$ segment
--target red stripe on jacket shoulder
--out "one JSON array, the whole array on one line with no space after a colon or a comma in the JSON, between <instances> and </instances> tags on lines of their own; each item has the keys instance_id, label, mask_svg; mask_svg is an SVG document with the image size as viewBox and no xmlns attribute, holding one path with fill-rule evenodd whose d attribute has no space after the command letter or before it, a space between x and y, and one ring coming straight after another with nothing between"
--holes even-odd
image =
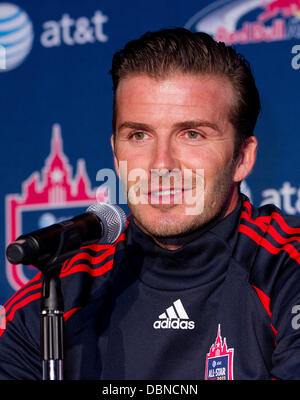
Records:
<instances>
[{"instance_id":1,"label":"red stripe on jacket shoulder","mask_svg":"<svg viewBox=\"0 0 300 400\"><path fill-rule=\"evenodd\" d=\"M272 314L270 308L270 301L271 301L270 297L265 294L262 290L257 287L253 285L250 285L253 287L257 294L264 308L268 314L271 319ZM270 324L271 328L273 331L275 339L275 345L277 345L276 342L277 331L272 324L271 322Z\"/></svg>"},{"instance_id":2,"label":"red stripe on jacket shoulder","mask_svg":"<svg viewBox=\"0 0 300 400\"><path fill-rule=\"evenodd\" d=\"M61 271L61 276L65 276L67 272L71 270L75 262L80 261L85 262L83 261L87 261L90 263L94 265L100 264L103 261L109 256L115 253L115 246L111 246L101 254L97 256L91 254L86 252L80 252L70 259L67 265L64 264Z\"/></svg>"},{"instance_id":3,"label":"red stripe on jacket shoulder","mask_svg":"<svg viewBox=\"0 0 300 400\"><path fill-rule=\"evenodd\" d=\"M5 309L9 309L13 303L25 294L31 290L35 290L37 287L41 285L41 283L40 282L36 284L35 283L36 281L40 281L42 273L40 272L38 272L34 278L33 278L21 288L16 292L8 299L4 305Z\"/></svg>"},{"instance_id":4,"label":"red stripe on jacket shoulder","mask_svg":"<svg viewBox=\"0 0 300 400\"><path fill-rule=\"evenodd\" d=\"M86 246L80 249L80 252L74 256L63 265L60 276L63 277L70 275L77 272L86 272L93 276L99 276L103 274L113 267L113 259L108 261L104 265L103 262L110 256L114 256L116 249L118 243L125 240L125 235L123 232L120 236L115 243L108 245L96 245ZM101 254L97 255L93 255L83 250L87 250L90 249L97 252L97 253L102 252Z\"/></svg>"},{"instance_id":5,"label":"red stripe on jacket shoulder","mask_svg":"<svg viewBox=\"0 0 300 400\"><path fill-rule=\"evenodd\" d=\"M284 232L288 234L300 234L300 227L290 227L286 222L280 213L274 211L268 216L263 216L257 217L254 221L260 222L269 223L272 219L276 221L282 230ZM243 205L248 212L248 215L253 221L252 216L252 212L253 208L250 202L249 201L245 201L244 200Z\"/></svg>"},{"instance_id":6,"label":"red stripe on jacket shoulder","mask_svg":"<svg viewBox=\"0 0 300 400\"><path fill-rule=\"evenodd\" d=\"M5 312L5 318L7 323L12 320L17 310L25 306L31 302L41 297L41 293L42 283L41 278L42 274L40 271L36 276L20 289L4 304L3 308ZM2 331L0 335L4 332Z\"/></svg>"},{"instance_id":7,"label":"red stripe on jacket shoulder","mask_svg":"<svg viewBox=\"0 0 300 400\"><path fill-rule=\"evenodd\" d=\"M239 228L239 232L243 233L258 244L260 246L265 248L270 253L275 255L283 251L287 252L291 258L295 260L300 266L300 253L291 242L300 242L300 236L293 236L283 237L271 223L272 219L279 223L279 225L284 233L288 235L296 235L300 233L300 228L289 227L280 214L276 212L272 212L271 216L252 218L252 206L247 200L243 204L246 210L241 213L241 221ZM272 237L281 247L274 246L268 239ZM258 228L264 233L262 234L258 233L254 228ZM243 220L247 221L251 226L247 225L242 222Z\"/></svg>"},{"instance_id":8,"label":"red stripe on jacket shoulder","mask_svg":"<svg viewBox=\"0 0 300 400\"><path fill-rule=\"evenodd\" d=\"M63 314L63 317L65 322L77 311L83 308L81 307L75 307L71 309Z\"/></svg>"}]
</instances>

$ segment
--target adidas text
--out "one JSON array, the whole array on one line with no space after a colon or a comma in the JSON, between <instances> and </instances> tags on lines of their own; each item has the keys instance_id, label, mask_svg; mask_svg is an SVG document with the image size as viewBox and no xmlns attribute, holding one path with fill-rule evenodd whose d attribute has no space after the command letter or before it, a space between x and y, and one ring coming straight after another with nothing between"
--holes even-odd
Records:
<instances>
[{"instance_id":1,"label":"adidas text","mask_svg":"<svg viewBox=\"0 0 300 400\"><path fill-rule=\"evenodd\" d=\"M153 327L156 329L194 329L195 325L194 321L175 319L167 319L165 320L158 320L154 322Z\"/></svg>"}]
</instances>

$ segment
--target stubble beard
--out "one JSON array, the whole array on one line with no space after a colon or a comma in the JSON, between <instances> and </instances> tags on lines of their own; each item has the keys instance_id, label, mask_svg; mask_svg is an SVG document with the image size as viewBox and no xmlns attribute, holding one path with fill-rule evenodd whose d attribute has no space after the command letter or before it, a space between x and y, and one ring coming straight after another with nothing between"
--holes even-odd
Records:
<instances>
[{"instance_id":1,"label":"stubble beard","mask_svg":"<svg viewBox=\"0 0 300 400\"><path fill-rule=\"evenodd\" d=\"M212 224L217 220L221 219L226 213L234 188L234 184L232 179L234 168L233 163L221 173L210 188L204 188L204 206L202 212L198 215L188 215L182 216L185 212L185 207L180 207L181 214L177 220L172 212L168 213L168 207L163 207L159 216L154 219L148 220L143 211L143 207L137 207L128 204L133 216L136 225L155 240L163 244L168 243L180 244L189 241L189 237L200 231L204 230L208 226ZM169 209L180 206L177 205L172 205Z\"/></svg>"}]
</instances>

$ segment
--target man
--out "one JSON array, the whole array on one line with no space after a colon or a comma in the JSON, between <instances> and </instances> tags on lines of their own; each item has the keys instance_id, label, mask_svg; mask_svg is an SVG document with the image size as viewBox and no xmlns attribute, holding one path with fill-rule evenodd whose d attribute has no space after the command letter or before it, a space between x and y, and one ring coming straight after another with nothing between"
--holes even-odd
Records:
<instances>
[{"instance_id":1,"label":"man","mask_svg":"<svg viewBox=\"0 0 300 400\"><path fill-rule=\"evenodd\" d=\"M239 183L248 176L255 163L257 140L253 133L260 108L259 96L249 66L241 55L203 33L192 33L184 29L171 29L146 34L136 41L129 42L122 51L115 54L111 71L114 85L114 105L112 145L116 170L125 184L131 214L126 231L113 246L96 244L81 249L76 256L65 262L60 274L65 303L65 350L64 373L66 379L300 379L299 353L300 335L297 314L300 302L300 236L299 219L283 215L273 204L256 209L239 190ZM39 305L41 278L40 274L6 304L7 324L0 340L0 376L4 379L41 379L41 365L39 357Z\"/></svg>"}]
</instances>

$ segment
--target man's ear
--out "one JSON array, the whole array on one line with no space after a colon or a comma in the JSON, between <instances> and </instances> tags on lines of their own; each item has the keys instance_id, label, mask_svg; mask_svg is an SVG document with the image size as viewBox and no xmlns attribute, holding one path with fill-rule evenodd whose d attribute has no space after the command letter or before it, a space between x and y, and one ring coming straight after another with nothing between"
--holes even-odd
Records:
<instances>
[{"instance_id":1,"label":"man's ear","mask_svg":"<svg viewBox=\"0 0 300 400\"><path fill-rule=\"evenodd\" d=\"M256 159L256 155L258 142L255 136L251 136L246 139L241 149L236 161L236 166L233 180L236 182L240 182L246 178L251 172L254 166Z\"/></svg>"},{"instance_id":2,"label":"man's ear","mask_svg":"<svg viewBox=\"0 0 300 400\"><path fill-rule=\"evenodd\" d=\"M113 153L114 160L114 164L115 170L118 176L119 177L120 177L119 172L119 164L116 156L115 149L115 134L112 134L111 137L110 142L111 140L111 145Z\"/></svg>"}]
</instances>

